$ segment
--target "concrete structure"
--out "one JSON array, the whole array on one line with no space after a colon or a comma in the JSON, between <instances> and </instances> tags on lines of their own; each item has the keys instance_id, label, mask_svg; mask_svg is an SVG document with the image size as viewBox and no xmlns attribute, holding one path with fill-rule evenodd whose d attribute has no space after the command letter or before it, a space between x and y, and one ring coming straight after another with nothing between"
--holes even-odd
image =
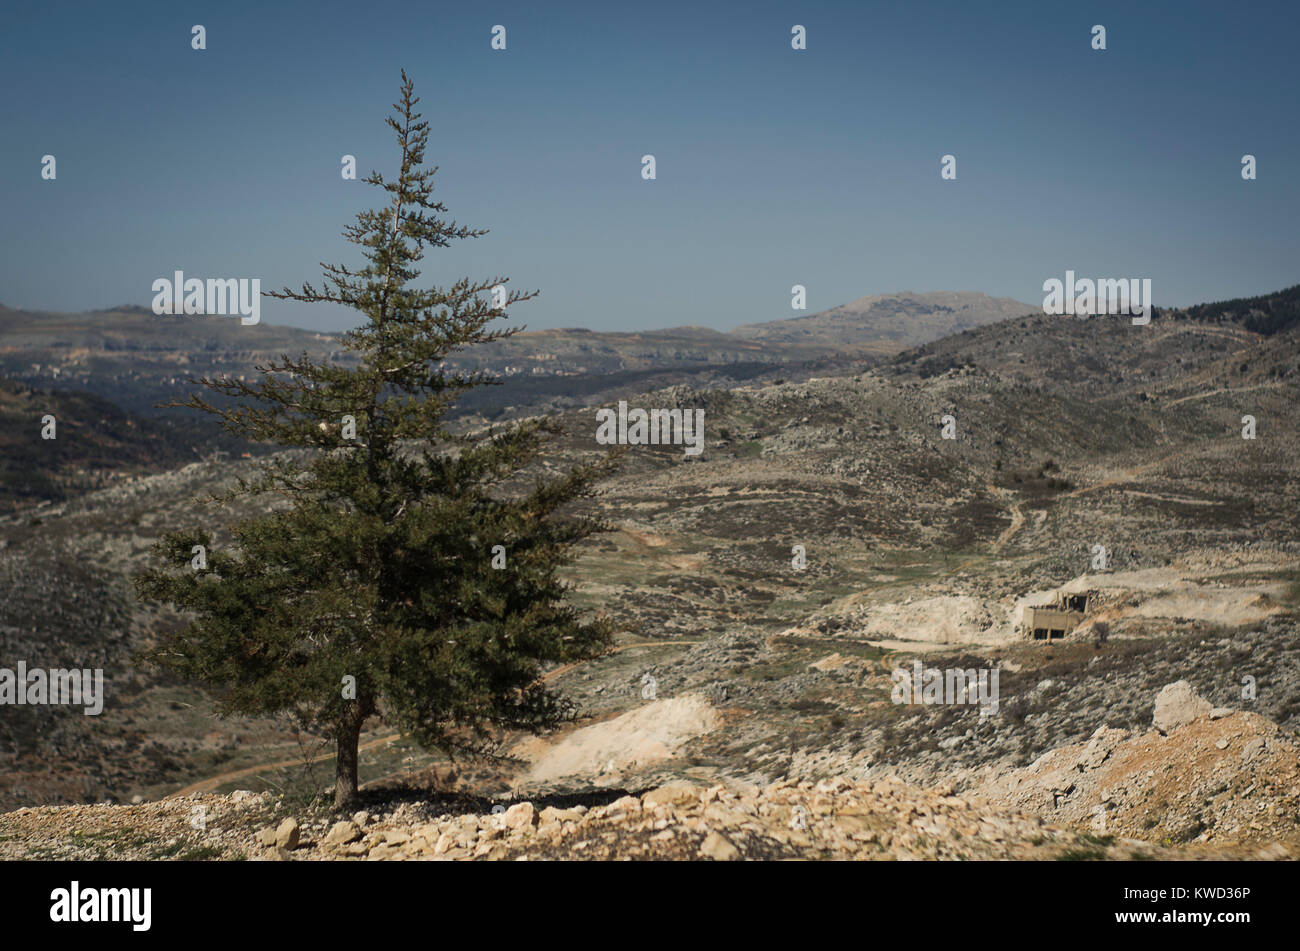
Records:
<instances>
[{"instance_id":1,"label":"concrete structure","mask_svg":"<svg viewBox=\"0 0 1300 951\"><path fill-rule=\"evenodd\" d=\"M1076 594L1060 594L1055 604L1044 606L1030 606L1025 608L1022 632L1035 640L1051 640L1063 638L1083 622L1091 601L1095 592L1085 592Z\"/></svg>"}]
</instances>

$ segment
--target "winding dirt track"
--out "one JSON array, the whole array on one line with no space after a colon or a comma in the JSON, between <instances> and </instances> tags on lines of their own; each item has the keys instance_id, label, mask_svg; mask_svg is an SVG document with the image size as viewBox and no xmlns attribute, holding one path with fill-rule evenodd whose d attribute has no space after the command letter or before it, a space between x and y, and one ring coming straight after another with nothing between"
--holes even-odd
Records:
<instances>
[{"instance_id":1,"label":"winding dirt track","mask_svg":"<svg viewBox=\"0 0 1300 951\"><path fill-rule=\"evenodd\" d=\"M1285 385L1290 385L1290 381L1284 380L1277 380L1243 387L1218 389L1210 391L1191 394L1168 402L1168 406L1178 405L1189 401L1206 398L1217 395L1243 393L1263 389L1276 388Z\"/></svg>"},{"instance_id":2,"label":"winding dirt track","mask_svg":"<svg viewBox=\"0 0 1300 951\"><path fill-rule=\"evenodd\" d=\"M1012 500L1010 504L1011 521L1007 528L1002 531L992 546L992 552L996 554L1001 552L1012 537L1017 534L1024 524L1025 520L1021 505L1018 501ZM1005 490L991 485L987 487L1001 498L1010 494Z\"/></svg>"},{"instance_id":3,"label":"winding dirt track","mask_svg":"<svg viewBox=\"0 0 1300 951\"><path fill-rule=\"evenodd\" d=\"M241 778L276 769L301 766L334 758L333 751L304 758L300 757L260 764L226 772L201 780L171 794L167 798L176 798L198 793L211 792L225 784ZM604 656L636 648L651 647L700 645L705 641L682 641L646 642L617 646ZM364 741L358 747L358 753L393 742L401 738L400 732ZM559 667L543 676L543 682L547 682L572 670L586 662L576 662Z\"/></svg>"}]
</instances>

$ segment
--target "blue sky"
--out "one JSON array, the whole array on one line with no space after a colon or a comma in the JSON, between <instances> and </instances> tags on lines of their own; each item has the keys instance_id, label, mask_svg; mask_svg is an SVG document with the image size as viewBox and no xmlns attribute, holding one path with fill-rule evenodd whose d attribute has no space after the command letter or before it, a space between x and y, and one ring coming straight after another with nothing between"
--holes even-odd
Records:
<instances>
[{"instance_id":1,"label":"blue sky","mask_svg":"<svg viewBox=\"0 0 1300 951\"><path fill-rule=\"evenodd\" d=\"M592 3L274 2L76 3L6 0L0 48L0 301L12 307L74 311L150 301L152 281L180 269L194 277L260 277L264 289L319 280L318 261L356 263L359 254L338 235L356 211L380 203L377 190L339 176L341 155L356 154L360 173L394 171L395 141L383 123L406 67L432 127L429 160L440 167L436 191L460 223L492 229L488 236L428 255L425 282L502 274L542 295L512 315L532 328L570 326L623 331L699 323L717 328L790 316L790 285L805 284L810 313L874 292L972 289L1040 304L1048 277L1151 277L1157 306L1268 292L1297 282L1300 163L1294 3L895 3ZM350 311L265 301L263 321L338 330L356 322ZM1241 180L1242 154L1258 157L1258 181ZM957 156L957 181L940 180L941 155ZM656 155L658 180L641 180L640 156ZM1090 49L1091 25L1106 25L1107 50ZM807 27L808 50L791 50L790 27ZM207 50L190 49L191 25L207 27ZM507 50L490 50L492 25L507 27ZM39 177L45 153L57 156L57 181Z\"/></svg>"}]
</instances>

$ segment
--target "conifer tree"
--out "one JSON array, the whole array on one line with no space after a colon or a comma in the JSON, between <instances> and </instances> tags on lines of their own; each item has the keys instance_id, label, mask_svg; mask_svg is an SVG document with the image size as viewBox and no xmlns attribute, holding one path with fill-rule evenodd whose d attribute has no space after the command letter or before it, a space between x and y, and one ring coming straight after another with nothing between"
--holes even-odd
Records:
<instances>
[{"instance_id":1,"label":"conifer tree","mask_svg":"<svg viewBox=\"0 0 1300 951\"><path fill-rule=\"evenodd\" d=\"M387 123L397 135L401 166L392 181L373 171L365 181L387 193L385 205L359 214L343 235L363 250L365 266L324 265L324 286L267 293L271 297L346 305L366 318L343 339L355 363L284 357L258 368L261 377L247 382L227 377L194 379L221 398L196 395L170 403L214 414L229 432L284 449L262 461L256 475L207 500L216 504L254 495L274 499L270 511L230 525L230 544L215 545L211 530L198 528L166 534L156 547L157 564L136 577L137 592L146 600L170 603L189 617L186 628L162 636L149 655L166 669L208 686L225 714L287 714L333 740L337 751L335 805L343 809L357 801L358 740L366 720L375 714L428 747L454 754L491 754L498 731L549 729L573 714L571 705L539 680L545 664L589 659L608 649L614 627L606 617L589 618L568 602L559 571L574 559L578 543L607 526L576 510L614 463L611 457L546 477L538 463L559 427L552 419L525 420L474 433L449 429L445 415L467 389L498 382L484 370L457 372L443 363L455 350L511 335L523 328L488 329L488 324L536 293L504 292L504 277L414 289L425 250L486 233L454 223L433 195L434 168L423 167L429 127L417 111L412 82L402 71L401 99Z\"/></svg>"}]
</instances>

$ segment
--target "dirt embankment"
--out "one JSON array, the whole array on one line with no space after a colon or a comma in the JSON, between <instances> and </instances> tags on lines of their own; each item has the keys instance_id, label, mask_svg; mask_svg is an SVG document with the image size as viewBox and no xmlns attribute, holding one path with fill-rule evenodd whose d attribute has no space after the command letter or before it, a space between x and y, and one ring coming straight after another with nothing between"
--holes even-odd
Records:
<instances>
[{"instance_id":1,"label":"dirt embankment","mask_svg":"<svg viewBox=\"0 0 1300 951\"><path fill-rule=\"evenodd\" d=\"M1208 708L1209 704L1191 694L1167 735L1156 729L1143 733L1100 727L1087 742L1053 750L1026 767L995 778L977 791L978 798L994 807L1024 810L1054 823L1159 842L1268 843L1300 835L1300 746L1273 721L1253 713ZM1156 721L1162 720L1162 700L1157 700Z\"/></svg>"}]
</instances>

